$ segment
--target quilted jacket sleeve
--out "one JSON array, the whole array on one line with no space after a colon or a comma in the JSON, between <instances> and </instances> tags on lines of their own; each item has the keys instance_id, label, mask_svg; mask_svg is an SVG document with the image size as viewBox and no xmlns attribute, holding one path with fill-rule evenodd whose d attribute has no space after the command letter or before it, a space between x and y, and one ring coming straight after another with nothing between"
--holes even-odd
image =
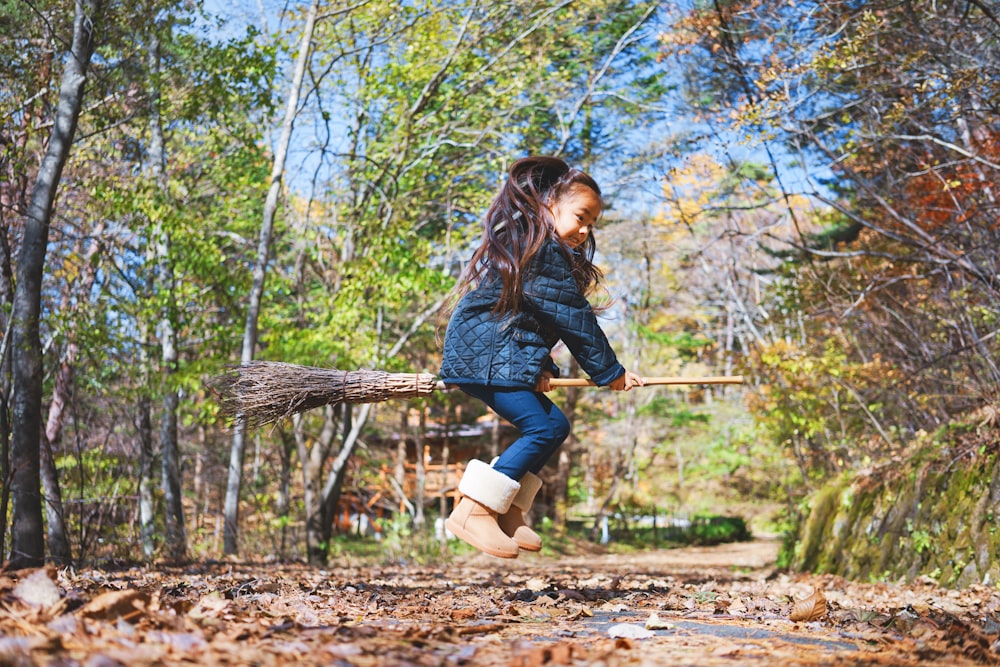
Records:
<instances>
[{"instance_id":1,"label":"quilted jacket sleeve","mask_svg":"<svg viewBox=\"0 0 1000 667\"><path fill-rule=\"evenodd\" d=\"M532 313L541 326L557 334L579 363L581 368L600 386L609 384L626 371L619 362L589 303L578 288L571 274L569 262L555 243L548 243L539 251L524 289L525 305Z\"/></svg>"}]
</instances>

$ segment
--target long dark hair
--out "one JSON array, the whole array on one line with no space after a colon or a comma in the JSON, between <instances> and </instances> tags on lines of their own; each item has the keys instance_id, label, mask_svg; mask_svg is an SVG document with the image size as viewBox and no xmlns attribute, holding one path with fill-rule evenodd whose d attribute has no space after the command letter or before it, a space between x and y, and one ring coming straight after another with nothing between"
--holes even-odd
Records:
<instances>
[{"instance_id":1,"label":"long dark hair","mask_svg":"<svg viewBox=\"0 0 1000 667\"><path fill-rule=\"evenodd\" d=\"M582 244L573 249L557 238L550 221L549 207L575 186L583 186L592 190L600 199L601 191L594 179L583 171L570 167L560 158L536 155L518 160L511 165L507 179L485 215L482 242L473 255L460 289L465 291L487 279L499 279L502 285L500 296L495 308L496 313L517 313L520 309L520 299L525 277L539 249L547 240L557 240L571 264L573 277L583 295L589 294L599 283L604 274L592 262L596 247L593 232L589 233Z\"/></svg>"}]
</instances>

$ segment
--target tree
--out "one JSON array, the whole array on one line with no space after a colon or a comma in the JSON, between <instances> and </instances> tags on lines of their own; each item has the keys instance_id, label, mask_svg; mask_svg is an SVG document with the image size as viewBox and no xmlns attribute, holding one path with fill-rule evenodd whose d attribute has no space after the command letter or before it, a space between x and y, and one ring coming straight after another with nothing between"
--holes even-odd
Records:
<instances>
[{"instance_id":1,"label":"tree","mask_svg":"<svg viewBox=\"0 0 1000 667\"><path fill-rule=\"evenodd\" d=\"M140 44L114 42L105 51L121 48L121 57L102 60L102 76L94 79L104 103L81 120L81 134L88 139L76 148L84 159L74 160L64 179L70 186L50 254L47 295L73 290L66 307L49 297L45 305L46 349L61 362L74 347L83 351L75 372L78 387L67 410L50 410L50 420L70 413L77 438L54 453L74 494L101 500L74 503L71 507L82 549L91 537L85 529L101 525L100 516L112 510L119 517L129 495L128 481L136 480L144 555L153 558L157 526L154 490L164 477L152 473L159 442L166 448L167 472L182 466L186 434L215 419L210 406L200 399L202 378L229 355L232 323L243 314L236 296L250 279L242 267L249 217L259 211L262 151L255 116L261 77L269 76L268 53L248 49L245 37L210 44L184 28L185 9L163 4L155 13L158 25L143 25ZM166 545L169 556L180 557L186 550L180 478L174 473L172 494L165 494L176 527ZM81 252L88 239L100 240L99 252L81 266ZM92 271L99 277L90 290L73 277ZM158 65L150 62L150 34L160 42ZM173 351L163 374L154 349ZM52 401L63 395L58 374ZM155 91L161 86L172 94L158 98Z\"/></svg>"},{"instance_id":2,"label":"tree","mask_svg":"<svg viewBox=\"0 0 1000 667\"><path fill-rule=\"evenodd\" d=\"M279 139L274 150L274 159L260 232L252 286L249 298L241 356L241 362L246 363L253 360L257 344L260 309L268 267L275 216L285 168L285 163L294 123L298 110L298 102L312 44L313 33L318 13L319 0L313 0L307 12ZM237 522L246 432L245 423L237 417L233 436L225 504L224 552L228 554L237 554Z\"/></svg>"},{"instance_id":3,"label":"tree","mask_svg":"<svg viewBox=\"0 0 1000 667\"><path fill-rule=\"evenodd\" d=\"M666 51L687 69L687 93L701 120L710 119L715 132L764 137L757 147L771 173L770 206L784 206L791 229L753 230L760 250L772 257L764 306L771 315L753 324L762 333L748 349L767 379L759 406L773 420L777 437L792 443L803 467L826 473L903 445L909 435L994 398L998 369L992 319L982 315L997 309L996 254L995 196L997 109L992 81L1000 70L997 17L983 3L808 3L795 5L720 1L699 6L678 19L678 30L665 39ZM809 210L795 203L794 172L779 161L786 156L799 161L799 168L824 175L806 179L802 193L815 203ZM982 45L972 53L959 44Z\"/></svg>"},{"instance_id":4,"label":"tree","mask_svg":"<svg viewBox=\"0 0 1000 667\"><path fill-rule=\"evenodd\" d=\"M160 438L162 481L161 485L166 507L165 518L167 551L174 561L184 560L187 544L181 485L177 420L179 403L178 391L174 383L178 361L177 338L177 306L174 300L176 292L176 280L171 262L171 232L163 226L161 219L156 217L152 233L156 266L157 288L162 295L163 305L158 323L158 332L161 344L160 356L162 403ZM149 39L148 66L150 76L149 107L150 140L149 145L149 167L156 200L169 197L166 169L167 161L161 111L161 69L160 26L155 25Z\"/></svg>"},{"instance_id":5,"label":"tree","mask_svg":"<svg viewBox=\"0 0 1000 667\"><path fill-rule=\"evenodd\" d=\"M12 491L14 503L11 564L22 567L41 564L44 558L44 546L41 516L39 468L41 422L42 376L39 326L41 290L49 223L61 174L72 144L81 107L88 65L95 46L95 32L101 25L103 5L99 0L77 0L74 5L73 37L63 76L55 121L46 154L36 178L27 212L13 304L11 333L15 392L12 403L14 429L11 450L13 468Z\"/></svg>"}]
</instances>

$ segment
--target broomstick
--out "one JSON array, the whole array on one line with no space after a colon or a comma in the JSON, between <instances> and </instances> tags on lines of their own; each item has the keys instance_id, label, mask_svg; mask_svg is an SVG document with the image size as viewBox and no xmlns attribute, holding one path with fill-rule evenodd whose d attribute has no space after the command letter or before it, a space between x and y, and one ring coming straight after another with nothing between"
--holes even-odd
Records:
<instances>
[{"instance_id":1,"label":"broomstick","mask_svg":"<svg viewBox=\"0 0 1000 667\"><path fill-rule=\"evenodd\" d=\"M242 419L249 429L277 422L298 413L326 405L345 403L372 403L427 395L449 388L430 374L396 373L374 370L345 371L304 366L280 362L255 361L242 364L215 378L209 385L217 395L223 414L232 419ZM743 383L743 376L720 376L716 377L644 377L644 385L733 384ZM597 386L592 380L571 378L563 379L550 379L550 387L570 387Z\"/></svg>"}]
</instances>

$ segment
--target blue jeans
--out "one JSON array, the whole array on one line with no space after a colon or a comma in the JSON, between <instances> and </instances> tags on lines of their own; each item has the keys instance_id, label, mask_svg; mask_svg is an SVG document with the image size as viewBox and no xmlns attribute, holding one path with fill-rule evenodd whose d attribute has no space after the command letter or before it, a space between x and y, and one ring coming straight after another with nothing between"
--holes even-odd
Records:
<instances>
[{"instance_id":1,"label":"blue jeans","mask_svg":"<svg viewBox=\"0 0 1000 667\"><path fill-rule=\"evenodd\" d=\"M528 471L537 475L570 433L570 424L559 408L543 394L532 390L478 385L459 385L463 392L484 402L500 416L514 425L520 432L521 436L503 452L492 467L516 481L520 481Z\"/></svg>"}]
</instances>

